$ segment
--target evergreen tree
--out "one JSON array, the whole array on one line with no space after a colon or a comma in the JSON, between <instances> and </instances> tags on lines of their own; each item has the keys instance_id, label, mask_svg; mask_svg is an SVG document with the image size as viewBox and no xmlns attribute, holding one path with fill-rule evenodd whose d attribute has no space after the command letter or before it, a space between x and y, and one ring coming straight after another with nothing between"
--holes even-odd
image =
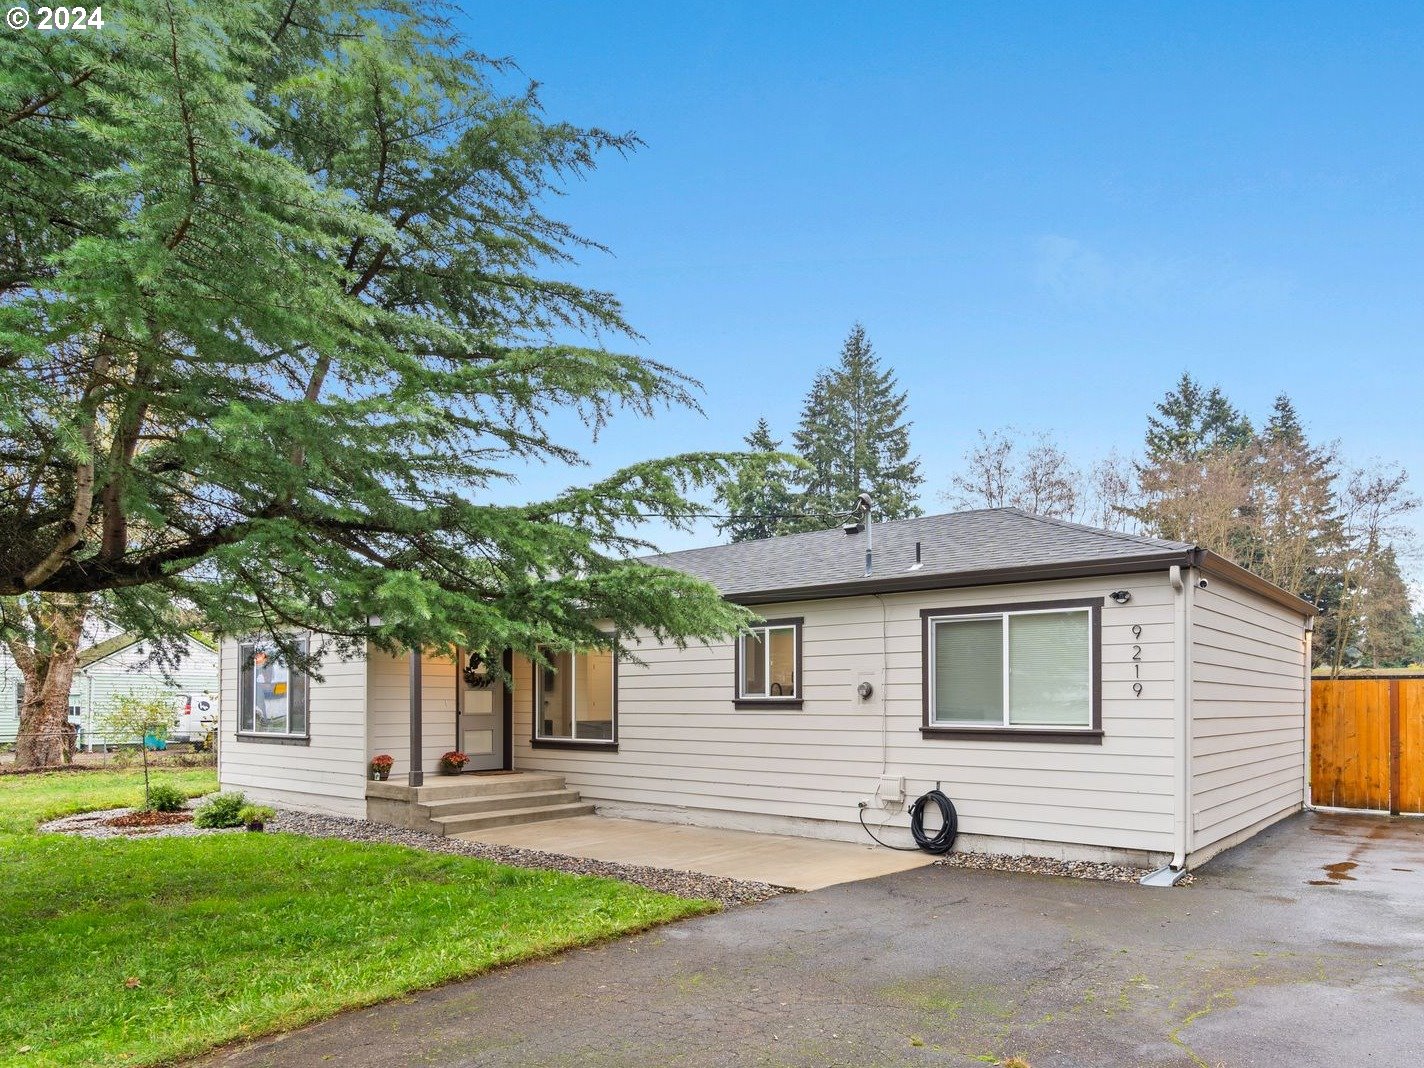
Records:
<instances>
[{"instance_id":1,"label":"evergreen tree","mask_svg":"<svg viewBox=\"0 0 1424 1068\"><path fill-rule=\"evenodd\" d=\"M773 439L767 419L761 417L754 429L743 439L750 455L734 474L719 485L715 498L729 517L717 523L720 532L729 534L732 542L769 538L791 528L796 520L795 514L799 506L792 484L797 470L780 451L782 442Z\"/></svg>"},{"instance_id":2,"label":"evergreen tree","mask_svg":"<svg viewBox=\"0 0 1424 1068\"><path fill-rule=\"evenodd\" d=\"M1187 371L1148 417L1144 459L1136 465L1140 502L1131 512L1147 532L1167 539L1194 541L1237 559L1249 554L1247 532L1254 459L1252 453L1255 441L1250 421L1231 404L1217 386L1205 389Z\"/></svg>"},{"instance_id":3,"label":"evergreen tree","mask_svg":"<svg viewBox=\"0 0 1424 1068\"><path fill-rule=\"evenodd\" d=\"M1172 461L1194 460L1209 452L1244 448L1251 443L1253 435L1250 421L1229 402L1219 388L1203 389L1188 372L1183 372L1175 391L1169 391L1164 399L1156 405L1156 415L1149 415L1145 446L1148 465Z\"/></svg>"},{"instance_id":4,"label":"evergreen tree","mask_svg":"<svg viewBox=\"0 0 1424 1068\"><path fill-rule=\"evenodd\" d=\"M1341 552L1344 533L1336 485L1338 465L1334 447L1311 444L1288 396L1278 395L1264 430L1254 446L1252 480L1246 513L1251 531L1241 563L1279 586L1313 602L1319 599Z\"/></svg>"},{"instance_id":5,"label":"evergreen tree","mask_svg":"<svg viewBox=\"0 0 1424 1068\"><path fill-rule=\"evenodd\" d=\"M910 458L909 422L906 418L907 392L899 390L893 371L883 369L860 323L854 326L846 339L836 368L818 373L804 401L800 422L793 436L797 452L806 465L800 478L801 508L809 517L798 522L798 529L824 529L855 509L861 492L870 492L877 519L895 519L922 514L915 501L923 479L918 458Z\"/></svg>"},{"instance_id":6,"label":"evergreen tree","mask_svg":"<svg viewBox=\"0 0 1424 1068\"><path fill-rule=\"evenodd\" d=\"M1305 439L1305 432L1292 401L1287 394L1281 393L1276 397L1262 437L1267 443L1294 446L1301 445Z\"/></svg>"},{"instance_id":7,"label":"evergreen tree","mask_svg":"<svg viewBox=\"0 0 1424 1068\"><path fill-rule=\"evenodd\" d=\"M471 50L428 4L347 0L128 0L101 33L0 33L0 631L54 674L43 709L27 706L20 728L26 761L51 762L76 606L97 594L114 624L156 639L181 634L191 608L229 633L315 631L336 636L340 648L608 647L602 619L624 636L641 627L678 639L728 633L745 617L702 582L627 559L646 545L628 526L629 515L692 512L687 495L727 475L729 457L700 453L639 464L538 503L511 501L510 480L530 460L578 466L579 453L552 437L555 413L569 410L595 430L621 409L645 415L691 400L691 382L665 365L569 340L631 336L615 297L561 280L554 269L595 245L542 208L606 152L632 150L637 138L546 119L534 90L511 94L495 80L511 71Z\"/></svg>"}]
</instances>

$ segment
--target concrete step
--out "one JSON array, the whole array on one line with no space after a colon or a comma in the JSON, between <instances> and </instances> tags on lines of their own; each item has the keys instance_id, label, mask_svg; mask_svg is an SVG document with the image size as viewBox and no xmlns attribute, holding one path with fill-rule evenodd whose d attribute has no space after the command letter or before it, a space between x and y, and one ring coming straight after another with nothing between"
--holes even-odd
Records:
<instances>
[{"instance_id":1,"label":"concrete step","mask_svg":"<svg viewBox=\"0 0 1424 1068\"><path fill-rule=\"evenodd\" d=\"M440 833L447 835L484 830L484 829L593 814L595 807L592 802L581 802L526 808L508 809L494 812L434 817L431 822L440 828Z\"/></svg>"},{"instance_id":2,"label":"concrete step","mask_svg":"<svg viewBox=\"0 0 1424 1068\"><path fill-rule=\"evenodd\" d=\"M432 773L423 786L412 788L404 783L403 777L387 782L366 782L366 796L407 801L414 800L419 803L477 796L560 790L564 788L564 776L548 773L520 772L511 774L442 776Z\"/></svg>"},{"instance_id":3,"label":"concrete step","mask_svg":"<svg viewBox=\"0 0 1424 1068\"><path fill-rule=\"evenodd\" d=\"M435 782L429 782L416 789L416 798L419 803L462 797L562 790L565 784L563 775L547 773L519 773L506 775L478 775L442 776Z\"/></svg>"},{"instance_id":4,"label":"concrete step","mask_svg":"<svg viewBox=\"0 0 1424 1068\"><path fill-rule=\"evenodd\" d=\"M576 791L568 789L503 794L481 795L424 802L423 807L430 818L498 811L502 810L574 803L580 801L580 794Z\"/></svg>"}]
</instances>

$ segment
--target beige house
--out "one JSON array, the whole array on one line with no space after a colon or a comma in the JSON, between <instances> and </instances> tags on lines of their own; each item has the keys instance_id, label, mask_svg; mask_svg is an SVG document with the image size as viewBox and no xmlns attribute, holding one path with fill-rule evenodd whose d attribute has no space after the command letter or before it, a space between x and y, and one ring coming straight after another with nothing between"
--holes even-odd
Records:
<instances>
[{"instance_id":1,"label":"beige house","mask_svg":"<svg viewBox=\"0 0 1424 1068\"><path fill-rule=\"evenodd\" d=\"M481 665L371 653L362 660L327 663L320 684L291 679L256 646L222 647L222 784L278 804L454 831L596 809L610 815L863 841L862 818L882 837L908 842L906 804L938 784L958 807L961 847L1186 867L1250 836L1308 803L1306 764L1312 607L1210 552L1191 545L1087 528L1006 508L875 523L869 558L866 531L828 531L672 553L653 562L705 577L729 599L752 607L764 621L741 639L679 649L645 639L618 661L605 652L558 656L550 669L506 654L513 687L490 684ZM440 754L455 747L471 755L471 770L539 773L521 777L433 776ZM380 752L395 758L391 782L370 782L368 760Z\"/></svg>"}]
</instances>

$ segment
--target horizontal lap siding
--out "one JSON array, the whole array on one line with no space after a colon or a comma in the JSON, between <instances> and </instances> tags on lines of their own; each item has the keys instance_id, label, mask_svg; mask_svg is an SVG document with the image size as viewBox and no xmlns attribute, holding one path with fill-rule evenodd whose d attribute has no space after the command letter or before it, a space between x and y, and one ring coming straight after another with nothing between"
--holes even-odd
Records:
<instances>
[{"instance_id":1,"label":"horizontal lap siding","mask_svg":"<svg viewBox=\"0 0 1424 1068\"><path fill-rule=\"evenodd\" d=\"M86 743L125 742L132 739L109 738L105 720L115 698L122 694L140 693L191 694L216 693L218 682L218 653L190 638L187 643L188 652L179 666L165 674L164 669L150 661L150 649L143 642L131 646L76 672L70 702L80 705Z\"/></svg>"},{"instance_id":2,"label":"horizontal lap siding","mask_svg":"<svg viewBox=\"0 0 1424 1068\"><path fill-rule=\"evenodd\" d=\"M395 656L372 648L369 654L367 759L381 752L395 758L390 780L403 782L410 768L410 659L406 654ZM422 658L422 746L423 770L427 775L437 773L440 756L456 747L456 704L454 662L448 658L427 655Z\"/></svg>"},{"instance_id":3,"label":"horizontal lap siding","mask_svg":"<svg viewBox=\"0 0 1424 1068\"><path fill-rule=\"evenodd\" d=\"M1192 611L1192 799L1193 849L1200 850L1273 816L1303 806L1305 767L1304 617L1220 578L1212 578L1206 588L1195 590Z\"/></svg>"},{"instance_id":4,"label":"horizontal lap siding","mask_svg":"<svg viewBox=\"0 0 1424 1068\"><path fill-rule=\"evenodd\" d=\"M18 733L19 719L19 697L18 686L24 681L18 667L3 648L0 648L0 744L15 742Z\"/></svg>"},{"instance_id":5,"label":"horizontal lap siding","mask_svg":"<svg viewBox=\"0 0 1424 1068\"><path fill-rule=\"evenodd\" d=\"M239 644L225 640L220 649L220 719L219 776L223 790L243 790L256 800L334 814L364 817L366 660L341 661L331 649L321 661L322 682L311 681L309 699L310 745L284 745L236 738L238 706Z\"/></svg>"},{"instance_id":6,"label":"horizontal lap siding","mask_svg":"<svg viewBox=\"0 0 1424 1068\"><path fill-rule=\"evenodd\" d=\"M905 776L911 798L941 783L956 804L964 833L1157 852L1171 849L1173 769L1173 610L1166 574L892 595L880 600L862 597L757 607L765 618L804 617L802 710L736 709L733 705L733 651L730 643L679 649L647 642L634 650L645 665L620 665L618 752L531 748L530 665L517 660L514 711L515 767L564 773L570 785L597 801L832 821L858 829L857 801L872 796L882 772ZM1124 587L1134 592L1127 606L1106 600L1102 610L1104 743L1099 746L1021 741L924 739L921 735L921 609L1098 597ZM869 820L904 828L908 817L876 808ZM876 690L870 702L859 701L854 690L866 677ZM1142 646L1141 677L1133 670L1132 646Z\"/></svg>"}]
</instances>

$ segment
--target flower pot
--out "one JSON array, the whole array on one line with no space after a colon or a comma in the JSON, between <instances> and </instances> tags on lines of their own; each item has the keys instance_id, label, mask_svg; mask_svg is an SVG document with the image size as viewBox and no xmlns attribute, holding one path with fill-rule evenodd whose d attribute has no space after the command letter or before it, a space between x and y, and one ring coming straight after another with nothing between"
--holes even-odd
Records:
<instances>
[{"instance_id":1,"label":"flower pot","mask_svg":"<svg viewBox=\"0 0 1424 1068\"><path fill-rule=\"evenodd\" d=\"M371 776L374 781L387 781L389 778L389 770L373 769L371 771Z\"/></svg>"},{"instance_id":2,"label":"flower pot","mask_svg":"<svg viewBox=\"0 0 1424 1068\"><path fill-rule=\"evenodd\" d=\"M460 766L456 766L442 765L440 769L440 773L446 775L460 775L464 767Z\"/></svg>"}]
</instances>

